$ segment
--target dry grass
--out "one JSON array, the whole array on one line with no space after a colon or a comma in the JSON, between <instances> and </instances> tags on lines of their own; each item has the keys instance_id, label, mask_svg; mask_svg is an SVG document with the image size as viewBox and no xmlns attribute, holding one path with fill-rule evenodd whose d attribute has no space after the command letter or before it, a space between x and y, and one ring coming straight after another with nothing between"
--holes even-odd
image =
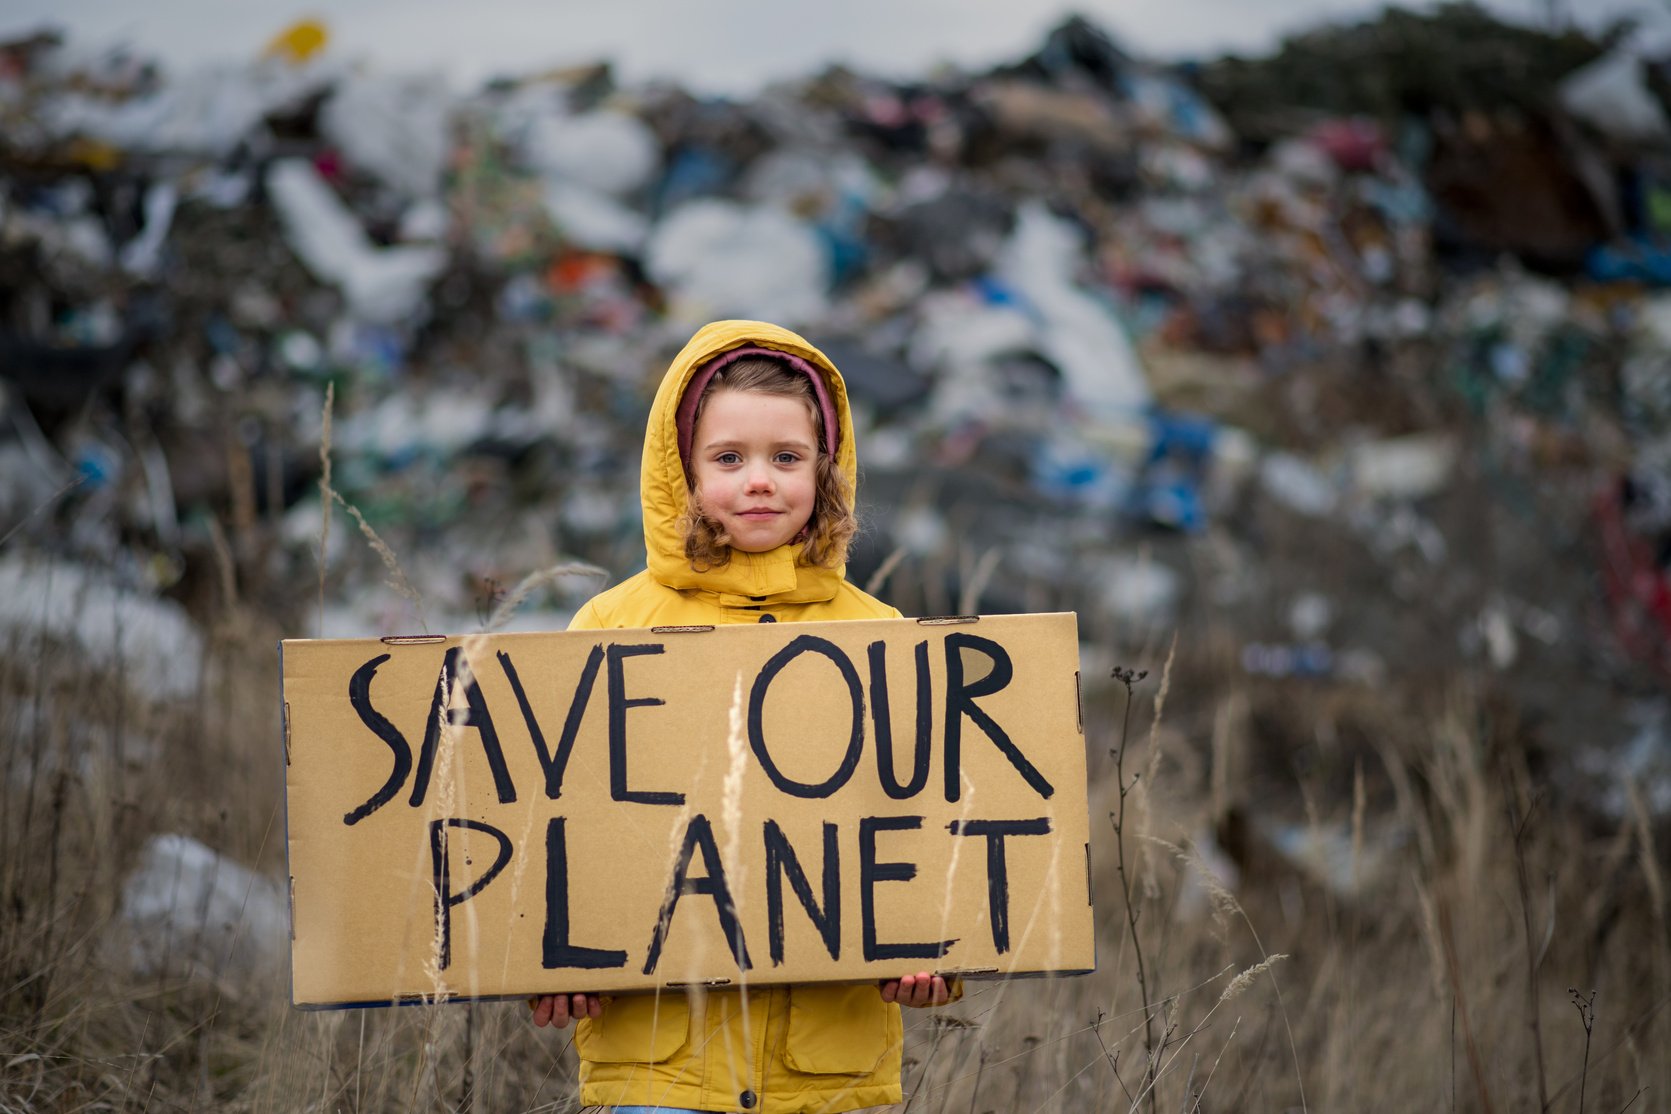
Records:
<instances>
[{"instance_id":1,"label":"dry grass","mask_svg":"<svg viewBox=\"0 0 1671 1114\"><path fill-rule=\"evenodd\" d=\"M1167 710L1155 723L1158 678L1137 683L1123 769L1143 771L1141 807L1128 808L1124 845L1136 934L1120 899L1117 840L1105 822L1096 852L1100 969L1086 978L971 985L967 1001L945 1012L913 1012L906 1056L907 1111L968 1113L1019 1110L1539 1110L1594 1110L1665 1110L1671 1099L1671 950L1667 933L1662 838L1639 800L1623 820L1603 822L1530 772L1516 730L1466 678L1424 694L1266 682L1254 687L1206 651L1179 644ZM0 1110L574 1110L573 1054L511 1003L312 1013L291 1011L282 970L239 974L212 964L169 979L131 974L115 914L123 878L148 835L184 832L273 877L283 873L274 638L260 617L237 612L210 632L205 680L195 701L149 700L118 670L93 674L69 647L6 655L0 663L0 719L5 735L0 882ZM1094 818L1120 808L1115 773L1124 688L1090 692ZM1568 989L1595 990L1592 1035ZM1149 1015L1136 979L1138 944L1144 957ZM1325 866L1307 852L1333 849Z\"/></svg>"}]
</instances>

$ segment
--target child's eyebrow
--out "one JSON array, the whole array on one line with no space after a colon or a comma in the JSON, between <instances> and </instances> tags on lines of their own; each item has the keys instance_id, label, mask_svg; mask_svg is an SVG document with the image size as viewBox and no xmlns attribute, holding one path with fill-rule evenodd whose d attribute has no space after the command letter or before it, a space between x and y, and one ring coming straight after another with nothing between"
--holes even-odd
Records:
<instances>
[{"instance_id":1,"label":"child's eyebrow","mask_svg":"<svg viewBox=\"0 0 1671 1114\"><path fill-rule=\"evenodd\" d=\"M701 443L698 447L700 451L711 451L721 449L733 449L746 446L752 443L741 440L716 440ZM790 438L776 441L770 443L772 448L796 448L811 452L813 442L803 439Z\"/></svg>"}]
</instances>

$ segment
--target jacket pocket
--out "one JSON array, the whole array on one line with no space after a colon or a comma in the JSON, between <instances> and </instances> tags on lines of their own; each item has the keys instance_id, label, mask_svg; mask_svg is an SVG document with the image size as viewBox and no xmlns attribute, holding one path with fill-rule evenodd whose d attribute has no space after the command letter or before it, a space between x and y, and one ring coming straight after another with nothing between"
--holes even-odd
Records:
<instances>
[{"instance_id":1,"label":"jacket pocket","mask_svg":"<svg viewBox=\"0 0 1671 1114\"><path fill-rule=\"evenodd\" d=\"M901 1038L897 1008L883 1001L875 984L794 986L790 991L789 1023L784 1057L791 1068L804 1073L823 1074L868 1075L875 1071L889 1050Z\"/></svg>"},{"instance_id":2,"label":"jacket pocket","mask_svg":"<svg viewBox=\"0 0 1671 1114\"><path fill-rule=\"evenodd\" d=\"M658 995L617 996L608 1002L600 1018L583 1020L577 1025L576 1044L580 1058L596 1063L659 1063L667 1060L689 1040L689 1006L682 994Z\"/></svg>"}]
</instances>

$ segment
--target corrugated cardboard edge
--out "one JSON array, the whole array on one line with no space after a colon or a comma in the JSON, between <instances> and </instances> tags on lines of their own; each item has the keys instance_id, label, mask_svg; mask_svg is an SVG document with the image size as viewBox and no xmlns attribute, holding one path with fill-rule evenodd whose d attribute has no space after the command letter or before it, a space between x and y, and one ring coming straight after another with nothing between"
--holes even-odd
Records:
<instances>
[{"instance_id":1,"label":"corrugated cardboard edge","mask_svg":"<svg viewBox=\"0 0 1671 1114\"><path fill-rule=\"evenodd\" d=\"M294 877L291 867L291 842L289 826L289 779L291 763L291 726L288 703L285 697L285 640L278 641L279 708L281 720L281 746L279 771L283 788L281 807L283 822L282 838L284 842L288 925L288 935L291 945L286 960L290 999L293 1006L301 1005L297 1000L294 943L296 936Z\"/></svg>"}]
</instances>

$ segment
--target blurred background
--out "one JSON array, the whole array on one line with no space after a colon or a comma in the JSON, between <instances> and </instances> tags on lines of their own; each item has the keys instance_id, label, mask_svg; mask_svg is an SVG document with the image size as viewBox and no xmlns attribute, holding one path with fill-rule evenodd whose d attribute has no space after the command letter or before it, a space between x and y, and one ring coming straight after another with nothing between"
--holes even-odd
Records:
<instances>
[{"instance_id":1,"label":"blurred background","mask_svg":"<svg viewBox=\"0 0 1671 1114\"><path fill-rule=\"evenodd\" d=\"M289 1009L277 639L562 627L581 600L642 567L637 460L648 402L668 359L703 321L740 315L799 328L844 370L858 423L863 533L847 574L910 614L1075 610L1081 627L1102 964L1086 979L979 986L956 1009L910 1019L905 1109L1671 1109L1671 951L1664 865L1671 842L1671 25L1664 9L1547 2L1375 9L1317 3L1016 6L861 3L817 16L767 5L448 8L358 3L316 16L188 4L23 3L0 19L0 1104L9 1109L575 1110L572 1052L511 1002L301 1015Z\"/></svg>"}]
</instances>

